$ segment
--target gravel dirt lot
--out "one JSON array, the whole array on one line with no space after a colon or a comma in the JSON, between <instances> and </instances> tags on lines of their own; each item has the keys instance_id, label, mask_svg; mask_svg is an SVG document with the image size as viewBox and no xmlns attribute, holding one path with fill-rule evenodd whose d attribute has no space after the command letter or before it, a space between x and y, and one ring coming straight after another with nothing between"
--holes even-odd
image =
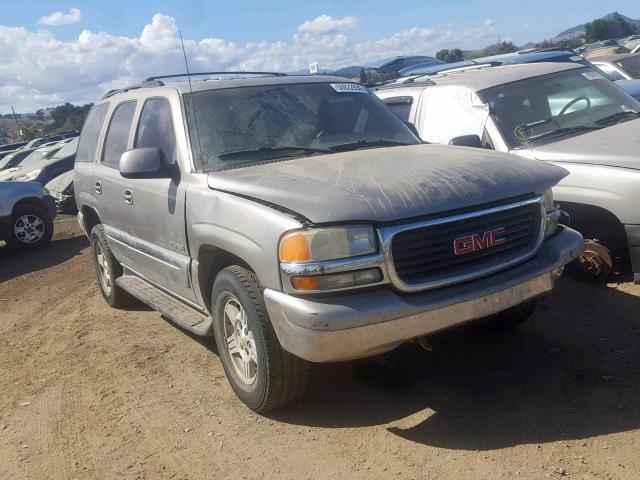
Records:
<instances>
[{"instance_id":1,"label":"gravel dirt lot","mask_svg":"<svg viewBox=\"0 0 640 480\"><path fill-rule=\"evenodd\" d=\"M565 277L531 322L508 334L489 333L467 328L434 338L431 354L409 345L380 360L315 367L309 391L300 403L266 417L256 416L235 399L210 342L191 337L141 305L134 311L110 310L97 291L86 240L80 233L75 217L59 217L55 240L46 251L13 255L0 246L0 479L153 479L274 478L297 479L440 479L553 478L598 479L640 479L640 287L627 283L592 286Z\"/></svg>"}]
</instances>

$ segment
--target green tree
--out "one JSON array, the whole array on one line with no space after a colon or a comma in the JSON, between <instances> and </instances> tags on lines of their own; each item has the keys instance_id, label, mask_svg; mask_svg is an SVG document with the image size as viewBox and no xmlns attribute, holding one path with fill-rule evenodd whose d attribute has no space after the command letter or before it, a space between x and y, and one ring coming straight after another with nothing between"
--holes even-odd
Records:
<instances>
[{"instance_id":1,"label":"green tree","mask_svg":"<svg viewBox=\"0 0 640 480\"><path fill-rule=\"evenodd\" d=\"M62 105L55 107L51 113L51 117L54 121L47 125L45 130L47 134L71 130L80 130L87 114L93 105L94 104L86 104L82 106L75 106L68 102Z\"/></svg>"},{"instance_id":2,"label":"green tree","mask_svg":"<svg viewBox=\"0 0 640 480\"><path fill-rule=\"evenodd\" d=\"M436 59L443 61L446 61L446 59L449 54L449 50L447 49L440 49L436 54Z\"/></svg>"},{"instance_id":3,"label":"green tree","mask_svg":"<svg viewBox=\"0 0 640 480\"><path fill-rule=\"evenodd\" d=\"M502 41L498 48L497 53L500 54L515 52L518 48L510 41Z\"/></svg>"},{"instance_id":4,"label":"green tree","mask_svg":"<svg viewBox=\"0 0 640 480\"><path fill-rule=\"evenodd\" d=\"M448 63L457 62L464 60L464 54L461 49L456 48L451 50L447 49L442 49L435 54L437 59Z\"/></svg>"},{"instance_id":5,"label":"green tree","mask_svg":"<svg viewBox=\"0 0 640 480\"><path fill-rule=\"evenodd\" d=\"M28 141L44 136L44 128L31 122L21 121L20 124L20 128L22 135L24 141Z\"/></svg>"},{"instance_id":6,"label":"green tree","mask_svg":"<svg viewBox=\"0 0 640 480\"><path fill-rule=\"evenodd\" d=\"M637 29L626 21L620 14L615 13L608 18L604 19L597 19L585 25L585 40L589 43L613 38L617 38L627 36L637 32Z\"/></svg>"}]
</instances>

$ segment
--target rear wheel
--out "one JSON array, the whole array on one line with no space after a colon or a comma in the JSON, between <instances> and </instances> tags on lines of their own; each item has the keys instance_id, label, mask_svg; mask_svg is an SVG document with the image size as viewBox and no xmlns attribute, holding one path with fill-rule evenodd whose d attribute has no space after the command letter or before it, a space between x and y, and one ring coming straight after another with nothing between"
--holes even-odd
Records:
<instances>
[{"instance_id":1,"label":"rear wheel","mask_svg":"<svg viewBox=\"0 0 640 480\"><path fill-rule=\"evenodd\" d=\"M237 397L252 410L261 413L283 406L301 397L307 384L309 366L307 362L282 349L266 312L261 289L254 273L240 266L231 266L221 271L215 280L212 292L212 303L215 339L218 352L227 377Z\"/></svg>"},{"instance_id":2,"label":"rear wheel","mask_svg":"<svg viewBox=\"0 0 640 480\"><path fill-rule=\"evenodd\" d=\"M40 207L33 205L19 205L15 207L12 217L12 226L10 236L7 240L7 244L14 250L27 251L42 248L48 245L53 234L53 225L51 217L47 211Z\"/></svg>"},{"instance_id":3,"label":"rear wheel","mask_svg":"<svg viewBox=\"0 0 640 480\"><path fill-rule=\"evenodd\" d=\"M123 275L123 268L115 258L107 243L106 234L105 236L103 224L99 224L92 228L90 239L92 257L100 292L109 305L116 308L123 307L131 303L132 297L124 290L116 284L116 279Z\"/></svg>"}]
</instances>

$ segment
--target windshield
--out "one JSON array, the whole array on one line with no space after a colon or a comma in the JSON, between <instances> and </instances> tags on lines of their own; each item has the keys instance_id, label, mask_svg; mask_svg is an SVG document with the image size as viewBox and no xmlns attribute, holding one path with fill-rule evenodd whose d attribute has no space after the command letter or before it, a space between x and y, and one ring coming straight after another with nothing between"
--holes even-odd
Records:
<instances>
[{"instance_id":1,"label":"windshield","mask_svg":"<svg viewBox=\"0 0 640 480\"><path fill-rule=\"evenodd\" d=\"M640 79L640 54L634 56L628 57L617 62L620 67L635 79Z\"/></svg>"},{"instance_id":2,"label":"windshield","mask_svg":"<svg viewBox=\"0 0 640 480\"><path fill-rule=\"evenodd\" d=\"M220 170L279 159L359 148L420 143L403 122L376 97L358 84L303 83L207 90L193 93L194 105L192 110L188 94L185 103L192 145L198 168L205 170Z\"/></svg>"},{"instance_id":3,"label":"windshield","mask_svg":"<svg viewBox=\"0 0 640 480\"><path fill-rule=\"evenodd\" d=\"M566 71L502 85L478 93L484 102L489 104L491 115L507 143L513 148L519 148L606 127L613 124L638 118L640 110L640 104L609 81L593 70L584 68Z\"/></svg>"}]
</instances>

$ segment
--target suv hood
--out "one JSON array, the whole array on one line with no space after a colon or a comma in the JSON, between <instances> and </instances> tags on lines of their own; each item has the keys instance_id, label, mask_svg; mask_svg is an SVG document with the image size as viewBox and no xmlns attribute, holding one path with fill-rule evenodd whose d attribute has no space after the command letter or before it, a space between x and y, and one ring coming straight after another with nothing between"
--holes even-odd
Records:
<instances>
[{"instance_id":1,"label":"suv hood","mask_svg":"<svg viewBox=\"0 0 640 480\"><path fill-rule=\"evenodd\" d=\"M562 140L532 148L533 156L539 160L572 163L592 164L635 169L640 169L640 118L586 133Z\"/></svg>"},{"instance_id":2,"label":"suv hood","mask_svg":"<svg viewBox=\"0 0 640 480\"><path fill-rule=\"evenodd\" d=\"M386 222L407 218L440 213L492 202L543 190L554 185L568 174L567 170L547 164L486 150L438 145L415 145L411 146L370 149L294 159L210 173L207 181L211 188L250 198L298 213L314 223L345 222L355 221Z\"/></svg>"}]
</instances>

